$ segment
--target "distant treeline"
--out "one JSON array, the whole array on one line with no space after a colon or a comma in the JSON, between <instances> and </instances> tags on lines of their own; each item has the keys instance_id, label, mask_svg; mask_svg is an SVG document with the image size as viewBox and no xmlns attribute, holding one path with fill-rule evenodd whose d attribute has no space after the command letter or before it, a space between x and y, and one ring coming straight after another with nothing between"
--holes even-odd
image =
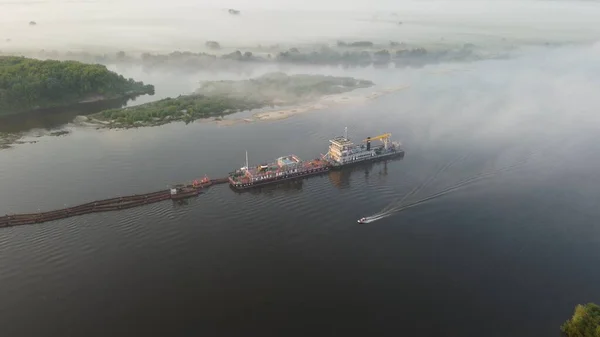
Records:
<instances>
[{"instance_id":1,"label":"distant treeline","mask_svg":"<svg viewBox=\"0 0 600 337\"><path fill-rule=\"evenodd\" d=\"M154 94L154 87L131 79L127 79L99 64L86 64L75 61L40 60L21 57L6 57L0 56L0 115L28 111L33 109L54 107L68 105L86 101L95 101L127 96L136 96L142 94Z\"/></svg>"},{"instance_id":2,"label":"distant treeline","mask_svg":"<svg viewBox=\"0 0 600 337\"><path fill-rule=\"evenodd\" d=\"M442 49L430 50L419 47L411 47L403 43L391 42L387 46L376 45L369 41L360 41L348 43L340 41L334 46L326 46L299 48L294 47L281 50L278 45L270 47L258 47L248 51L237 50L228 53L214 54L205 52L177 51L167 54L160 54L144 53L140 55L131 55L122 51L112 54L68 53L63 54L53 51L41 51L38 56L59 59L75 59L85 62L108 64L140 64L150 68L175 67L189 67L209 69L233 67L245 64L260 63L303 64L342 66L346 67L387 66L391 64L397 67L417 66L441 62L457 62L472 61L495 57L499 55L486 55L477 50L476 46L468 44L452 49ZM217 41L208 41L205 45L206 50L224 50Z\"/></svg>"}]
</instances>

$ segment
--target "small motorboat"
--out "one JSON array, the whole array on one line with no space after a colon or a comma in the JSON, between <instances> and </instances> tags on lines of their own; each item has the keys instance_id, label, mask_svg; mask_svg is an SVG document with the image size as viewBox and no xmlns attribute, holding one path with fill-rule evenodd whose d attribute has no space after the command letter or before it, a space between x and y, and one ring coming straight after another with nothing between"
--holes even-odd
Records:
<instances>
[{"instance_id":1,"label":"small motorboat","mask_svg":"<svg viewBox=\"0 0 600 337\"><path fill-rule=\"evenodd\" d=\"M362 218L357 221L359 224L363 224L367 222L366 221L367 219L363 217L364 218Z\"/></svg>"}]
</instances>

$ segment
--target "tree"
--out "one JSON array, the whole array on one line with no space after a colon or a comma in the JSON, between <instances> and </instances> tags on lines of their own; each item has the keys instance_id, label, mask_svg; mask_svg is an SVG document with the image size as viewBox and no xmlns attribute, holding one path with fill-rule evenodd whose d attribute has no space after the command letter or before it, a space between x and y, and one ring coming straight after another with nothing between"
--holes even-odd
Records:
<instances>
[{"instance_id":1,"label":"tree","mask_svg":"<svg viewBox=\"0 0 600 337\"><path fill-rule=\"evenodd\" d=\"M584 305L577 305L574 314L571 319L565 322L561 327L561 331L569 337L600 337L600 306L593 303L589 303Z\"/></svg>"},{"instance_id":2,"label":"tree","mask_svg":"<svg viewBox=\"0 0 600 337\"><path fill-rule=\"evenodd\" d=\"M116 73L108 70L105 66L97 64L88 64L72 61L37 60L20 57L0 57L0 115L10 113L26 111L39 107L52 107L73 104L87 99L91 97L108 99L154 92L154 87L131 79L127 79Z\"/></svg>"}]
</instances>

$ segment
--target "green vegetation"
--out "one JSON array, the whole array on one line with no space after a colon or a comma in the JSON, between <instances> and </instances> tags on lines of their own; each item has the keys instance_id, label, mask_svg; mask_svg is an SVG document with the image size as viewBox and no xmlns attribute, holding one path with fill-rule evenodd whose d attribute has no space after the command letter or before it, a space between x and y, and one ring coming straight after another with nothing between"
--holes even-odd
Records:
<instances>
[{"instance_id":1,"label":"green vegetation","mask_svg":"<svg viewBox=\"0 0 600 337\"><path fill-rule=\"evenodd\" d=\"M214 116L220 116L245 110L249 110L266 106L270 103L251 99L242 99L220 95L211 96L199 95L186 95L175 98L168 98L136 106L119 109L106 110L96 114L89 116L92 120L96 120L106 122L111 126L120 127L143 126L158 125L177 120L181 120L189 122L199 118L204 118Z\"/></svg>"},{"instance_id":2,"label":"green vegetation","mask_svg":"<svg viewBox=\"0 0 600 337\"><path fill-rule=\"evenodd\" d=\"M257 78L239 81L214 81L205 83L195 92L199 94L210 95L226 95L245 99L251 97L266 101L280 102L286 104L293 104L321 97L325 95L337 94L347 92L359 88L364 88L372 86L373 82L365 80L359 80L349 77L336 77L332 76L299 74L290 76L280 72L275 72L266 74Z\"/></svg>"},{"instance_id":3,"label":"green vegetation","mask_svg":"<svg viewBox=\"0 0 600 337\"><path fill-rule=\"evenodd\" d=\"M270 73L254 79L238 81L218 81L206 82L194 94L165 99L128 108L107 110L91 115L90 119L116 127L147 126L164 124L176 120L182 120L188 122L201 118L220 117L237 112L278 105L290 105L316 99L325 95L343 93L359 88L369 87L373 85L372 81L358 80L348 77L338 77L319 75L293 75L289 76L283 73Z\"/></svg>"},{"instance_id":4,"label":"green vegetation","mask_svg":"<svg viewBox=\"0 0 600 337\"><path fill-rule=\"evenodd\" d=\"M154 93L154 86L128 79L109 70L105 66L97 64L86 64L74 61L39 60L20 57L6 57L0 56L0 115L28 111L35 109L61 106L90 101L95 101L127 96L134 96Z\"/></svg>"},{"instance_id":5,"label":"green vegetation","mask_svg":"<svg viewBox=\"0 0 600 337\"><path fill-rule=\"evenodd\" d=\"M561 326L561 331L569 337L600 337L600 306L593 303L589 303L584 305L577 305L573 317Z\"/></svg>"}]
</instances>

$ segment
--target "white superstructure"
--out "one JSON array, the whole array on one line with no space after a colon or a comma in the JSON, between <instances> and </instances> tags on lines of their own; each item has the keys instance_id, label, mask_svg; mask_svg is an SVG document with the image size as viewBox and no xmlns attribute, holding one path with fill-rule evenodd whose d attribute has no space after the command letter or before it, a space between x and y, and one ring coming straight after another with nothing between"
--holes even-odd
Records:
<instances>
[{"instance_id":1,"label":"white superstructure","mask_svg":"<svg viewBox=\"0 0 600 337\"><path fill-rule=\"evenodd\" d=\"M329 150L326 156L328 160L332 161L338 165L343 165L351 163L369 160L381 157L386 157L398 153L400 144L396 142L390 142L389 139L391 136L390 132L373 138L369 137L363 141L363 144L354 144L347 136L347 127L344 136L340 136L330 140ZM371 141L380 139L384 144L377 146L371 146Z\"/></svg>"}]
</instances>

